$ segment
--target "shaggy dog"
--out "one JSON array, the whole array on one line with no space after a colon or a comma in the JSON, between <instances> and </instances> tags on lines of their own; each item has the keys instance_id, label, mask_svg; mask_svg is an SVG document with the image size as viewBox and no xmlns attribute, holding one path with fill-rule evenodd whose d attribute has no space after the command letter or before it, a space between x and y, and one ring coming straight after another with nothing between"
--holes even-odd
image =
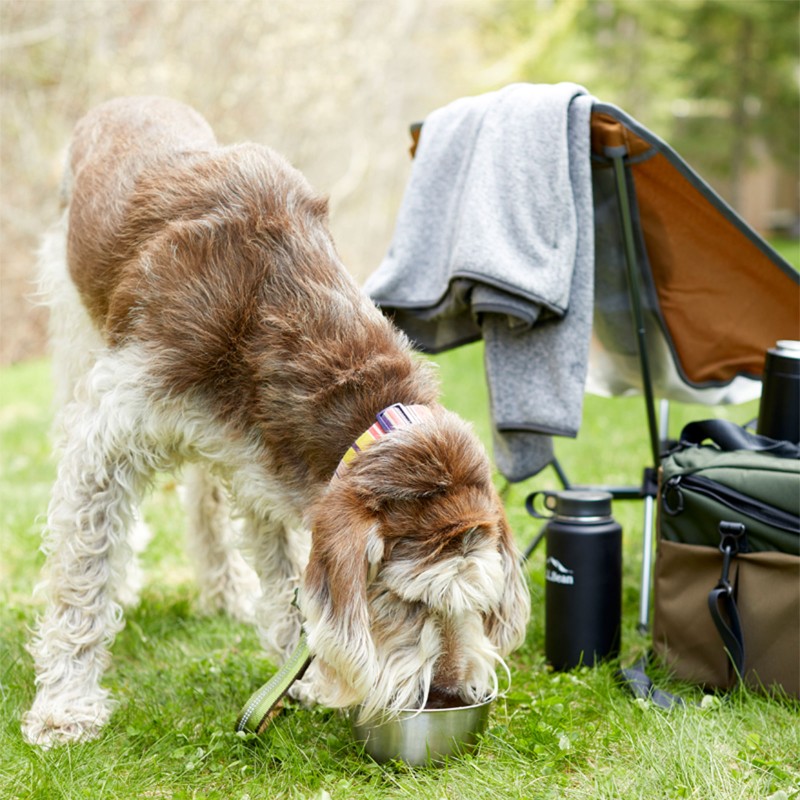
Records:
<instances>
[{"instance_id":1,"label":"shaggy dog","mask_svg":"<svg viewBox=\"0 0 800 800\"><path fill-rule=\"evenodd\" d=\"M341 708L361 703L365 715L424 705L431 693L474 702L497 690L496 666L523 638L530 608L526 583L484 450L466 424L437 404L437 385L430 368L358 288L340 262L326 225L326 203L280 155L254 143L220 148L204 118L180 103L158 98L128 98L102 104L77 123L63 187L64 217L42 246L43 286L48 295L59 397L60 463L49 509L45 539L47 604L30 647L35 662L37 694L22 723L26 739L43 745L95 737L108 719L113 705L101 682L114 636L123 626L122 607L137 597L136 552L142 545L136 507L155 472L188 464L189 543L196 556L202 601L246 617L251 611L267 654L284 660L305 628L314 659L296 693L303 699ZM226 497L242 521L241 536L262 589L232 543Z\"/></svg>"}]
</instances>

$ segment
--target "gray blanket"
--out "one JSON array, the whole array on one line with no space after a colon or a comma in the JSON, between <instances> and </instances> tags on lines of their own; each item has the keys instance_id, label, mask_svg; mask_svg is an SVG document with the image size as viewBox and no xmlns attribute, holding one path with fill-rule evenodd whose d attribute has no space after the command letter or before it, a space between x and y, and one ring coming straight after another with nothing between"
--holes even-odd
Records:
<instances>
[{"instance_id":1,"label":"gray blanket","mask_svg":"<svg viewBox=\"0 0 800 800\"><path fill-rule=\"evenodd\" d=\"M435 353L483 337L494 434L495 461L502 474L514 481L534 475L552 459L551 435L576 436L580 424L593 308L593 219L588 127L593 99L581 86L566 83L555 85L514 84L494 93L457 100L426 118L389 252L364 287L376 303L422 348Z\"/></svg>"}]
</instances>

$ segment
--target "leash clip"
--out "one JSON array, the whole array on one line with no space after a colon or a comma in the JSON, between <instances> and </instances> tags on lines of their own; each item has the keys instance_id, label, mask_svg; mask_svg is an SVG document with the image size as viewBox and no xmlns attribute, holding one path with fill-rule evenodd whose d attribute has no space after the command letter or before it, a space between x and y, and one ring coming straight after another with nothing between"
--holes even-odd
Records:
<instances>
[{"instance_id":1,"label":"leash clip","mask_svg":"<svg viewBox=\"0 0 800 800\"><path fill-rule=\"evenodd\" d=\"M744 551L746 529L745 524L723 521L719 523L720 542L719 549L723 555L722 574L717 588L722 589L731 597L733 592L729 577L731 561L738 553Z\"/></svg>"}]
</instances>

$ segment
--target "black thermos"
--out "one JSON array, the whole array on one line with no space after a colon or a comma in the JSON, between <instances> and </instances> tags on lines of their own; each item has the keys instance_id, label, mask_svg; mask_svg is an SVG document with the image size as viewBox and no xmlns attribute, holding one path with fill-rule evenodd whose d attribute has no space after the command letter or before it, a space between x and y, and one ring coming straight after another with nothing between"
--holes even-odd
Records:
<instances>
[{"instance_id":1,"label":"black thermos","mask_svg":"<svg viewBox=\"0 0 800 800\"><path fill-rule=\"evenodd\" d=\"M545 505L554 513L546 528L545 647L547 661L557 670L568 670L580 665L592 666L601 659L617 657L620 647L622 575L622 528L612 517L610 493L599 491L566 490L556 493L547 493Z\"/></svg>"},{"instance_id":2,"label":"black thermos","mask_svg":"<svg viewBox=\"0 0 800 800\"><path fill-rule=\"evenodd\" d=\"M767 351L764 370L762 391L758 414L757 433L773 439L800 443L800 341L782 340Z\"/></svg>"}]
</instances>

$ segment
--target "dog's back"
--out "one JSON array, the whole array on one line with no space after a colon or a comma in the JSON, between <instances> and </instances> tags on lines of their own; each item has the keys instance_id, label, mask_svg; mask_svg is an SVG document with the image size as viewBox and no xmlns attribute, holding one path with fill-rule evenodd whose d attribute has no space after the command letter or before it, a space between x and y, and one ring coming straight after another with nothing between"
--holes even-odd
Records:
<instances>
[{"instance_id":1,"label":"dog's back","mask_svg":"<svg viewBox=\"0 0 800 800\"><path fill-rule=\"evenodd\" d=\"M191 108L170 99L155 97L132 97L112 100L93 109L77 123L72 139L64 184L64 198L69 205L68 261L72 278L81 293L82 299L98 327L104 326L109 304L108 293L116 282L115 270L119 267L119 237L125 222L136 183L144 172L163 168L182 154L216 147L216 141L212 130L201 116Z\"/></svg>"}]
</instances>

